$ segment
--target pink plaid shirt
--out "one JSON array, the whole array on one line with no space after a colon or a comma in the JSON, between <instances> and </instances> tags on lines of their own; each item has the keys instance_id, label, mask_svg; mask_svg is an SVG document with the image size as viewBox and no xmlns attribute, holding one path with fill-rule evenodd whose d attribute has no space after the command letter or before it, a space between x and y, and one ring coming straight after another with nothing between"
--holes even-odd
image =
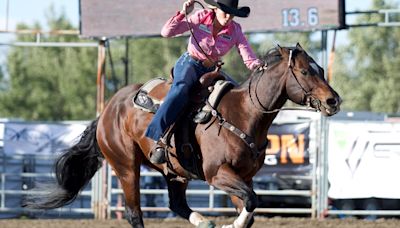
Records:
<instances>
[{"instance_id":1,"label":"pink plaid shirt","mask_svg":"<svg viewBox=\"0 0 400 228\"><path fill-rule=\"evenodd\" d=\"M195 37L204 51L212 60L217 61L223 56L235 45L237 48L242 58L244 63L250 70L254 70L258 66L262 64L262 61L257 58L242 31L240 25L234 21L232 21L219 32L216 37L212 36L214 13L210 10L199 10L188 17ZM186 20L185 15L177 11L177 14L170 18L163 27L160 34L164 37L172 37L183 33L189 30ZM188 49L189 54L200 60L205 60L207 58L197 45L192 35L189 40Z\"/></svg>"}]
</instances>

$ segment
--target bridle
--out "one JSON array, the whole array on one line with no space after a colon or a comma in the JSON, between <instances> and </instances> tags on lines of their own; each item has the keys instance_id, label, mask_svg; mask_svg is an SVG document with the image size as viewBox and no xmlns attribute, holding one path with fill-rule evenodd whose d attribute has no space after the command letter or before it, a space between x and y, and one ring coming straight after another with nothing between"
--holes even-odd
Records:
<instances>
[{"instance_id":1,"label":"bridle","mask_svg":"<svg viewBox=\"0 0 400 228\"><path fill-rule=\"evenodd\" d=\"M293 50L290 50L290 53L288 63L288 68L290 69L291 73L291 74L295 79L299 87L302 89L303 93L303 98L301 104L306 106L306 107L314 109L316 111L321 111L322 103L319 99L314 97L311 93L312 89L308 89L307 91L299 81L296 75L293 71L293 67L291 66L292 58L292 54Z\"/></svg>"},{"instance_id":2,"label":"bridle","mask_svg":"<svg viewBox=\"0 0 400 228\"><path fill-rule=\"evenodd\" d=\"M296 75L293 71L292 61L293 55L293 50L289 50L289 56L286 70L285 70L284 74L286 74L289 69L292 77L294 77L298 85L301 89L303 93L303 98L301 104L306 106L305 108L301 107L292 107L294 108L283 107L278 109L268 110L268 108L264 107L259 98L257 92L258 85L261 79L265 73L264 71L268 69L267 63L263 66L258 69L261 74L258 78L254 91L256 101L257 101L258 105L256 105L251 94L251 85L254 77L251 78L249 83L248 90L249 95L252 103L259 111L263 113L268 114L276 113L282 110L301 110L318 112L321 111L322 103L319 99L315 98L311 93L311 89L307 90L304 87L299 81Z\"/></svg>"},{"instance_id":3,"label":"bridle","mask_svg":"<svg viewBox=\"0 0 400 228\"><path fill-rule=\"evenodd\" d=\"M218 119L219 129L218 136L222 127L226 128L238 137L249 147L252 152L252 158L254 159L258 158L261 153L263 153L268 144L268 141L259 148L256 147L255 141L254 137L247 135L246 133L227 121L216 109L209 105L212 109L211 114L215 117L213 121L205 128L206 130ZM260 81L260 78L264 75L263 71L267 69L267 65L261 67L262 75L257 78L259 78L256 85L254 93L255 93L257 102L259 106L255 104L251 95L251 83L254 77L253 76L250 78L248 91L250 96L250 99L254 106L263 113L276 113L282 110L301 110L316 111L320 111L320 105L317 105L318 109L313 108L310 104L307 109L301 108L284 108L269 110L263 106L258 97L257 92L257 88ZM305 96L311 97L310 92L307 92L302 85L301 85L293 71L291 64L292 60L292 50L290 50L288 65L287 69L285 70L284 74L286 74L288 69L290 69L292 74L295 78L300 87L303 91Z\"/></svg>"}]
</instances>

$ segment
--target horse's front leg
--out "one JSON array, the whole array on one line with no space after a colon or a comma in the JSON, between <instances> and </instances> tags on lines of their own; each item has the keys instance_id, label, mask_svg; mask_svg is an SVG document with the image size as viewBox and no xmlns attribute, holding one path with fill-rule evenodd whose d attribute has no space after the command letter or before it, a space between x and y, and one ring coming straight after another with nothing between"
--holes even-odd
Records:
<instances>
[{"instance_id":1,"label":"horse's front leg","mask_svg":"<svg viewBox=\"0 0 400 228\"><path fill-rule=\"evenodd\" d=\"M254 211L257 206L257 197L255 193L251 187L250 188L251 184L247 184L240 176L235 173L229 165L225 164L219 167L217 174L211 179L211 184L216 187L228 193L231 197L240 215L234 220L233 224L227 225L222 226L228 228L246 228L251 227L254 221L253 217Z\"/></svg>"},{"instance_id":2,"label":"horse's front leg","mask_svg":"<svg viewBox=\"0 0 400 228\"><path fill-rule=\"evenodd\" d=\"M243 200L237 197L238 196L231 195L230 197L232 202L235 206L237 213L240 215L243 210L244 206ZM251 216L250 220L247 225L246 227L251 227L253 225L254 221L254 216Z\"/></svg>"},{"instance_id":3,"label":"horse's front leg","mask_svg":"<svg viewBox=\"0 0 400 228\"><path fill-rule=\"evenodd\" d=\"M190 221L190 223L197 227L206 228L214 228L215 226L214 222L210 221L203 217L200 213L192 211L189 207L186 200L186 191L188 183L185 183L174 181L167 177L168 188L169 196L169 206L172 211L176 213L180 216Z\"/></svg>"}]
</instances>

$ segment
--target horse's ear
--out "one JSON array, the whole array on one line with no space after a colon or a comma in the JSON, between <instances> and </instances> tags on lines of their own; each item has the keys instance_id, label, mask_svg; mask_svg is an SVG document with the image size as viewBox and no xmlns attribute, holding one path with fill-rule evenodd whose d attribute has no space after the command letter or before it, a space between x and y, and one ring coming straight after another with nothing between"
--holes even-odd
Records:
<instances>
[{"instance_id":1,"label":"horse's ear","mask_svg":"<svg viewBox=\"0 0 400 228\"><path fill-rule=\"evenodd\" d=\"M304 51L304 50L298 42L296 45L296 49L301 50L299 51Z\"/></svg>"},{"instance_id":2,"label":"horse's ear","mask_svg":"<svg viewBox=\"0 0 400 228\"><path fill-rule=\"evenodd\" d=\"M277 45L277 49L282 56L285 54L285 53L282 47L278 44Z\"/></svg>"}]
</instances>

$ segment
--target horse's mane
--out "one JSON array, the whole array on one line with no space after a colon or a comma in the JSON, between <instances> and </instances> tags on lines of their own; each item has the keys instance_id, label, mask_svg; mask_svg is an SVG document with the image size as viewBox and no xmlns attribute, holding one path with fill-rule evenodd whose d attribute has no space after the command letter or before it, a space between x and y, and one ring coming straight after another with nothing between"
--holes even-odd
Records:
<instances>
[{"instance_id":1,"label":"horse's mane","mask_svg":"<svg viewBox=\"0 0 400 228\"><path fill-rule=\"evenodd\" d=\"M278 46L268 50L264 56L261 56L261 60L270 68L277 64L278 63L280 63L283 58L280 52L279 51ZM257 69L251 73L249 78L241 84L246 87L247 87L251 80L251 77L256 77L262 74L263 74L264 71L261 71ZM297 47L282 47L291 50L295 53L297 49L295 48Z\"/></svg>"},{"instance_id":2,"label":"horse's mane","mask_svg":"<svg viewBox=\"0 0 400 228\"><path fill-rule=\"evenodd\" d=\"M263 58L262 59L266 64L267 66L271 66L281 61L282 57L282 56L278 50L278 48L276 47L267 51L265 55L261 57Z\"/></svg>"},{"instance_id":3,"label":"horse's mane","mask_svg":"<svg viewBox=\"0 0 400 228\"><path fill-rule=\"evenodd\" d=\"M282 60L282 56L279 51L277 46L273 48L268 50L264 56L262 56L262 60L268 65L266 66L272 66L278 63ZM287 49L295 51L296 49L296 47L284 47Z\"/></svg>"}]
</instances>

